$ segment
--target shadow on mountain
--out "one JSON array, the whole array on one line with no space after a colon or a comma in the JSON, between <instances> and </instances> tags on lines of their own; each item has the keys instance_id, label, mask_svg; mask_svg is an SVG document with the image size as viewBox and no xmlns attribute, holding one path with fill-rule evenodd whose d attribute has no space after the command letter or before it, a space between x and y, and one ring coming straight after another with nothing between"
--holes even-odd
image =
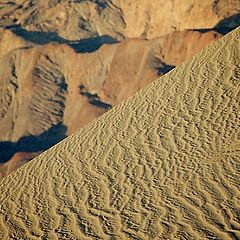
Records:
<instances>
[{"instance_id":1,"label":"shadow on mountain","mask_svg":"<svg viewBox=\"0 0 240 240\"><path fill-rule=\"evenodd\" d=\"M163 66L156 68L158 69L156 69L159 76L163 76L161 75L165 74L170 71L174 69L176 67L174 66L163 63L160 64Z\"/></svg>"},{"instance_id":2,"label":"shadow on mountain","mask_svg":"<svg viewBox=\"0 0 240 240\"><path fill-rule=\"evenodd\" d=\"M65 138L66 136L67 127L65 126L61 123L60 123L56 125L55 125L43 133L37 136L25 136L21 138L16 142L4 141L0 142L0 163L2 163L6 162L11 159L13 155L17 152L37 152L44 151L56 144Z\"/></svg>"},{"instance_id":3,"label":"shadow on mountain","mask_svg":"<svg viewBox=\"0 0 240 240\"><path fill-rule=\"evenodd\" d=\"M96 94L93 94L89 92L86 90L84 85L80 85L79 87L80 91L80 94L83 96L87 97L88 100L90 104L91 104L97 107L102 108L106 110L108 110L112 108L112 105L109 104L101 101L100 97Z\"/></svg>"},{"instance_id":4,"label":"shadow on mountain","mask_svg":"<svg viewBox=\"0 0 240 240\"><path fill-rule=\"evenodd\" d=\"M216 25L214 26L214 30L222 34L226 34L240 26L240 13L233 15L222 20Z\"/></svg>"},{"instance_id":5,"label":"shadow on mountain","mask_svg":"<svg viewBox=\"0 0 240 240\"><path fill-rule=\"evenodd\" d=\"M7 28L12 31L12 32L30 42L41 45L53 42L62 44L66 44L73 48L77 53L82 53L93 52L100 48L103 44L113 44L118 42L117 40L108 35L99 36L91 38L78 40L79 41L71 41L63 38L58 35L57 33L53 32L28 31L24 29L19 26L12 26Z\"/></svg>"},{"instance_id":6,"label":"shadow on mountain","mask_svg":"<svg viewBox=\"0 0 240 240\"><path fill-rule=\"evenodd\" d=\"M198 29L187 29L189 30L198 32L203 33L204 33L208 32L212 30L217 32L223 35L224 35L230 32L240 26L240 14L236 14L222 20L212 28Z\"/></svg>"}]
</instances>

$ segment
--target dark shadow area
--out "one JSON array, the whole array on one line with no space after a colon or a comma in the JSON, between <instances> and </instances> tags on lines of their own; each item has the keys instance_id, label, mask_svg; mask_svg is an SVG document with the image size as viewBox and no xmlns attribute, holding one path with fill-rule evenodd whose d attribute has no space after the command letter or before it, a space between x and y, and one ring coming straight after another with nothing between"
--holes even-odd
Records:
<instances>
[{"instance_id":1,"label":"dark shadow area","mask_svg":"<svg viewBox=\"0 0 240 240\"><path fill-rule=\"evenodd\" d=\"M230 32L240 26L240 14L236 14L222 20L212 28L200 29L190 29L188 30L200 32L201 33L205 33L212 30L217 32L223 35L224 35Z\"/></svg>"},{"instance_id":2,"label":"dark shadow area","mask_svg":"<svg viewBox=\"0 0 240 240\"><path fill-rule=\"evenodd\" d=\"M86 39L82 39L78 41L71 41L63 38L58 35L57 33L53 32L44 32L32 31L28 31L16 25L6 28L11 30L12 32L28 41L32 42L32 43L41 45L53 42L62 44L66 44L73 48L77 53L82 53L93 52L100 48L103 44L113 44L118 42L117 40L108 35L99 36L91 38Z\"/></svg>"},{"instance_id":3,"label":"dark shadow area","mask_svg":"<svg viewBox=\"0 0 240 240\"><path fill-rule=\"evenodd\" d=\"M235 29L240 26L240 13L238 14L236 14L226 18L222 20L216 25L214 26L214 30L215 30L220 33L222 34L226 34L231 31Z\"/></svg>"},{"instance_id":4,"label":"dark shadow area","mask_svg":"<svg viewBox=\"0 0 240 240\"><path fill-rule=\"evenodd\" d=\"M215 29L211 28L207 28L205 29L186 29L188 30L196 32L205 33L213 30L217 31Z\"/></svg>"},{"instance_id":5,"label":"dark shadow area","mask_svg":"<svg viewBox=\"0 0 240 240\"><path fill-rule=\"evenodd\" d=\"M162 75L165 74L175 68L175 66L170 65L163 63L161 63L162 66L157 68L156 70L157 70L158 75Z\"/></svg>"},{"instance_id":6,"label":"dark shadow area","mask_svg":"<svg viewBox=\"0 0 240 240\"><path fill-rule=\"evenodd\" d=\"M101 101L99 100L101 99L96 99L94 98L88 102L92 103L91 104L97 107L98 107L108 110L112 108L113 107L109 104L105 103Z\"/></svg>"},{"instance_id":7,"label":"dark shadow area","mask_svg":"<svg viewBox=\"0 0 240 240\"><path fill-rule=\"evenodd\" d=\"M16 151L15 152L15 147L16 143L11 142L7 141L2 141L4 142L0 142L0 163L2 163L6 162L14 155Z\"/></svg>"},{"instance_id":8,"label":"dark shadow area","mask_svg":"<svg viewBox=\"0 0 240 240\"><path fill-rule=\"evenodd\" d=\"M96 2L100 8L101 7L103 9L104 9L108 6L107 1L100 0L96 0Z\"/></svg>"},{"instance_id":9,"label":"dark shadow area","mask_svg":"<svg viewBox=\"0 0 240 240\"><path fill-rule=\"evenodd\" d=\"M32 152L45 151L65 138L66 136L67 127L65 126L61 123L60 123L56 125L55 125L43 133L37 136L25 136L21 138L16 142L14 142L4 141L0 142L0 163L2 163L6 162L11 159L13 155L17 152Z\"/></svg>"},{"instance_id":10,"label":"dark shadow area","mask_svg":"<svg viewBox=\"0 0 240 240\"><path fill-rule=\"evenodd\" d=\"M79 87L80 91L80 94L88 98L89 103L90 103L95 106L108 110L112 108L112 105L102 102L97 94L92 94L88 92L86 91L88 90L86 90L84 85L80 85Z\"/></svg>"},{"instance_id":11,"label":"dark shadow area","mask_svg":"<svg viewBox=\"0 0 240 240\"><path fill-rule=\"evenodd\" d=\"M42 32L32 31L28 31L24 29L19 26L14 26L7 29L9 29L18 36L22 37L24 39L33 43L42 45L45 44L52 42L62 43L66 43L66 39L62 38L55 33L53 32Z\"/></svg>"},{"instance_id":12,"label":"dark shadow area","mask_svg":"<svg viewBox=\"0 0 240 240\"><path fill-rule=\"evenodd\" d=\"M78 42L74 43L67 44L69 45L78 53L94 52L95 51L99 49L102 45L107 44L113 44L118 43L118 41L110 36L107 35L101 36L93 38L79 40Z\"/></svg>"}]
</instances>

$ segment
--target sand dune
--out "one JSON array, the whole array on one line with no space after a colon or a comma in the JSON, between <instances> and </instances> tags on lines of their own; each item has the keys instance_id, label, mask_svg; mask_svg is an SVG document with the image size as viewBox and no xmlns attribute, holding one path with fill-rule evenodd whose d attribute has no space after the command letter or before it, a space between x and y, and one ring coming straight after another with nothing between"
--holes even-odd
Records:
<instances>
[{"instance_id":1,"label":"sand dune","mask_svg":"<svg viewBox=\"0 0 240 240\"><path fill-rule=\"evenodd\" d=\"M190 61L175 69L120 105L114 108L92 123L61 142L9 176L0 183L0 239L181 239L240 239L240 196L239 192L240 182L240 159L239 116L240 36L240 27L203 51Z\"/></svg>"}]
</instances>

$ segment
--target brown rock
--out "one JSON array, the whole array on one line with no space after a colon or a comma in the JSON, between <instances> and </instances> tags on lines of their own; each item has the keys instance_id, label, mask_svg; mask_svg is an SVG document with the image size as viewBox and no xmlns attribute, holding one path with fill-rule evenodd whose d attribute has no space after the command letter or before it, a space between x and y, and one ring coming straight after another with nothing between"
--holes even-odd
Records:
<instances>
[{"instance_id":1,"label":"brown rock","mask_svg":"<svg viewBox=\"0 0 240 240\"><path fill-rule=\"evenodd\" d=\"M1 26L9 26L19 24L25 29L29 31L50 32L56 33L64 39L75 40L107 35L119 40L126 38L144 37L150 39L170 33L177 30L180 31L187 29L201 29L212 28L224 19L235 15L240 12L240 4L238 0L222 0L216 1L210 0L198 1L190 0L186 1L172 0L139 0L135 1L127 0L117 0L109 1L105 0L99 1L74 1L64 0L58 1L54 0L22 1L11 2L4 0L1 4L0 17L2 20ZM228 23L224 23L222 27L229 25L230 20L229 18Z\"/></svg>"}]
</instances>

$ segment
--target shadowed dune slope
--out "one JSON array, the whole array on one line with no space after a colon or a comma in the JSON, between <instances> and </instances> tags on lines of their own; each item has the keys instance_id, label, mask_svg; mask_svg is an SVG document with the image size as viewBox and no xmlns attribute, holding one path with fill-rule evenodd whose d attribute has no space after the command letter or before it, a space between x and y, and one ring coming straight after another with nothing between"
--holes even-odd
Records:
<instances>
[{"instance_id":1,"label":"shadowed dune slope","mask_svg":"<svg viewBox=\"0 0 240 240\"><path fill-rule=\"evenodd\" d=\"M240 29L238 28L203 51L190 61L180 66L108 112L98 119L61 142L3 180L0 184L0 239L161 239L240 239L240 197L239 193L240 179L240 156L239 108L240 46Z\"/></svg>"}]
</instances>

